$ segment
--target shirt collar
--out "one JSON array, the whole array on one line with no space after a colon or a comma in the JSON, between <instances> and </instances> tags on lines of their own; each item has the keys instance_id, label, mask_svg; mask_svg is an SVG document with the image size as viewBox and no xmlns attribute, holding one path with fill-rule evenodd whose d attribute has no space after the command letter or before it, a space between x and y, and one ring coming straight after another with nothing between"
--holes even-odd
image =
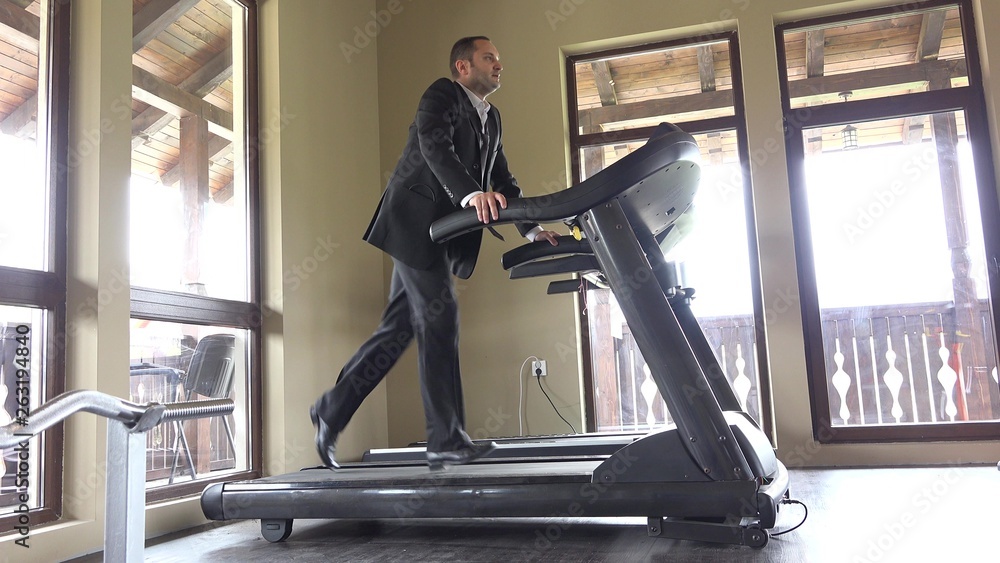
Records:
<instances>
[{"instance_id":1,"label":"shirt collar","mask_svg":"<svg viewBox=\"0 0 1000 563\"><path fill-rule=\"evenodd\" d=\"M456 81L464 90L473 106L477 111L482 121L485 121L487 115L491 107L489 103L479 97L468 88L459 82Z\"/></svg>"}]
</instances>

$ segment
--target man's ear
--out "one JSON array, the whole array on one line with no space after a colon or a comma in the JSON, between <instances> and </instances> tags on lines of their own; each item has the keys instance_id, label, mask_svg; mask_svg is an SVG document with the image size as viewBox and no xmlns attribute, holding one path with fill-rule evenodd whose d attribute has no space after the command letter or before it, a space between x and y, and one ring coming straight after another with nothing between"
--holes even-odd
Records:
<instances>
[{"instance_id":1,"label":"man's ear","mask_svg":"<svg viewBox=\"0 0 1000 563\"><path fill-rule=\"evenodd\" d=\"M460 76L464 76L468 71L469 61L460 59L455 62L457 71Z\"/></svg>"}]
</instances>

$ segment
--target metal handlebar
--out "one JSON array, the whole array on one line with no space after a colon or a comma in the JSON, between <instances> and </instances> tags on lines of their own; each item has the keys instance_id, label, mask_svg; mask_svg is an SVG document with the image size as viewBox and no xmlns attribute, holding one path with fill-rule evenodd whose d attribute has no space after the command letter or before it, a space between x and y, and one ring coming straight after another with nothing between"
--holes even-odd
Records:
<instances>
[{"instance_id":1,"label":"metal handlebar","mask_svg":"<svg viewBox=\"0 0 1000 563\"><path fill-rule=\"evenodd\" d=\"M105 543L104 556L106 561L140 563L143 559L145 516L145 432L162 422L229 415L236 406L232 399L218 399L180 402L167 404L151 403L140 405L95 390L75 390L61 394L33 411L27 421L14 421L0 428L0 450L14 446L42 432L78 412L88 412L108 418L107 462L109 469L106 476Z\"/></svg>"},{"instance_id":2,"label":"metal handlebar","mask_svg":"<svg viewBox=\"0 0 1000 563\"><path fill-rule=\"evenodd\" d=\"M161 404L156 402L140 405L95 390L75 390L64 393L49 401L31 413L26 425L15 421L0 427L0 449L15 446L27 436L36 435L78 412L87 412L122 422L131 432L144 432L162 422L225 415L233 412L235 405L231 399L217 399Z\"/></svg>"}]
</instances>

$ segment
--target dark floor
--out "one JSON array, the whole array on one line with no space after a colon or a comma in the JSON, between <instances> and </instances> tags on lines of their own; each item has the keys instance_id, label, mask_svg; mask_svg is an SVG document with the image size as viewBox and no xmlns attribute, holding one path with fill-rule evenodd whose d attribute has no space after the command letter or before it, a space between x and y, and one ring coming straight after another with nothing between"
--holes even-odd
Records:
<instances>
[{"instance_id":1,"label":"dark floor","mask_svg":"<svg viewBox=\"0 0 1000 563\"><path fill-rule=\"evenodd\" d=\"M806 470L791 470L791 497L807 504L809 512L805 524L790 533L772 537L763 550L648 537L644 519L453 520L395 521L296 521L290 538L282 543L270 544L259 535L259 521L223 523L148 541L145 553L146 562L166 562L379 561L467 561L478 562L562 561L583 562L628 561L713 562L717 561L866 563L944 561L1000 561L1000 473L993 467ZM793 527L805 515L802 506L783 505L773 533ZM101 561L100 554L74 560L79 563Z\"/></svg>"}]
</instances>

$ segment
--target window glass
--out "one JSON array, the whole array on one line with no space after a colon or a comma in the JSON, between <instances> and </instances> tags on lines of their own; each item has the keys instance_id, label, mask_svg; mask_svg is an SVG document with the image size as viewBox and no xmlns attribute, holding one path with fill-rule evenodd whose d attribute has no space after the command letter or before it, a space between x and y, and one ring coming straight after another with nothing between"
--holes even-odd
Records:
<instances>
[{"instance_id":1,"label":"window glass","mask_svg":"<svg viewBox=\"0 0 1000 563\"><path fill-rule=\"evenodd\" d=\"M68 40L60 30L69 28L69 3L44 0L8 0L0 3L0 406L0 425L31 422L33 411L63 390L64 372L61 347L65 344L65 245L66 163L72 165L86 147L68 155L65 129L54 125L68 121ZM59 425L14 447L0 451L0 530L12 530L16 526L38 525L58 519L62 500L62 433Z\"/></svg>"},{"instance_id":2,"label":"window glass","mask_svg":"<svg viewBox=\"0 0 1000 563\"><path fill-rule=\"evenodd\" d=\"M707 118L733 115L732 76L728 40L631 53L577 62L575 66L578 134L588 134L653 126L663 121L675 123Z\"/></svg>"},{"instance_id":3,"label":"window glass","mask_svg":"<svg viewBox=\"0 0 1000 563\"><path fill-rule=\"evenodd\" d=\"M1000 420L1000 395L997 388L996 341L992 332L986 259L974 164L961 111L909 117L907 127L898 119L858 123L859 149L845 148L838 138L845 125L804 131L805 138L824 138L824 150L806 154L805 179L830 402L832 425L881 425ZM922 123L922 134L912 135L913 123Z\"/></svg>"},{"instance_id":4,"label":"window glass","mask_svg":"<svg viewBox=\"0 0 1000 563\"><path fill-rule=\"evenodd\" d=\"M47 138L45 130L38 127L40 91L39 71L41 26L38 3L22 2L8 7L9 13L0 26L5 32L0 34L0 214L0 265L35 270L49 269L46 260L48 235L46 224L47 189L44 176Z\"/></svg>"},{"instance_id":5,"label":"window glass","mask_svg":"<svg viewBox=\"0 0 1000 563\"><path fill-rule=\"evenodd\" d=\"M43 310L32 308L6 306L0 305L0 403L3 407L0 411L0 426L15 422L30 422L32 412L43 403L44 381L42 367L44 363L44 323L47 316ZM25 503L30 510L41 506L41 479L43 468L41 449L41 440L45 438L44 434L26 440L17 446L2 450L0 465L0 515L13 513Z\"/></svg>"},{"instance_id":6,"label":"window glass","mask_svg":"<svg viewBox=\"0 0 1000 563\"><path fill-rule=\"evenodd\" d=\"M246 128L244 90L245 62L242 57L245 8L229 0L201 0L163 29L133 30L136 38L153 37L143 44L134 46L133 63L135 78L132 106L132 179L130 193L130 269L133 286L244 301L249 300L248 265L249 261L248 190L243 138Z\"/></svg>"},{"instance_id":7,"label":"window glass","mask_svg":"<svg viewBox=\"0 0 1000 563\"><path fill-rule=\"evenodd\" d=\"M665 253L665 259L680 264L684 286L694 288L696 292L691 307L745 410L759 421L760 406L750 266L745 206L745 193L735 131L694 135L702 151L702 176L693 209L678 221L676 228L686 235ZM642 356L611 290L593 287L587 291L585 313L589 329L595 390L597 397L597 431L645 430L672 420L658 392L647 397L643 392L643 383L650 379ZM607 167L644 143L638 142L600 147Z\"/></svg>"},{"instance_id":8,"label":"window glass","mask_svg":"<svg viewBox=\"0 0 1000 563\"><path fill-rule=\"evenodd\" d=\"M784 38L787 66L789 95L792 107L799 107L835 103L847 98L855 100L887 97L901 94L943 89L968 84L968 71L958 7L906 12L900 12L887 17L848 22L786 32Z\"/></svg>"},{"instance_id":9,"label":"window glass","mask_svg":"<svg viewBox=\"0 0 1000 563\"><path fill-rule=\"evenodd\" d=\"M130 334L130 400L142 404L150 402L165 403L194 400L232 398L237 406L231 415L160 424L146 433L147 453L146 479L148 488L198 479L205 479L246 470L249 464L248 384L249 330L133 319Z\"/></svg>"}]
</instances>

